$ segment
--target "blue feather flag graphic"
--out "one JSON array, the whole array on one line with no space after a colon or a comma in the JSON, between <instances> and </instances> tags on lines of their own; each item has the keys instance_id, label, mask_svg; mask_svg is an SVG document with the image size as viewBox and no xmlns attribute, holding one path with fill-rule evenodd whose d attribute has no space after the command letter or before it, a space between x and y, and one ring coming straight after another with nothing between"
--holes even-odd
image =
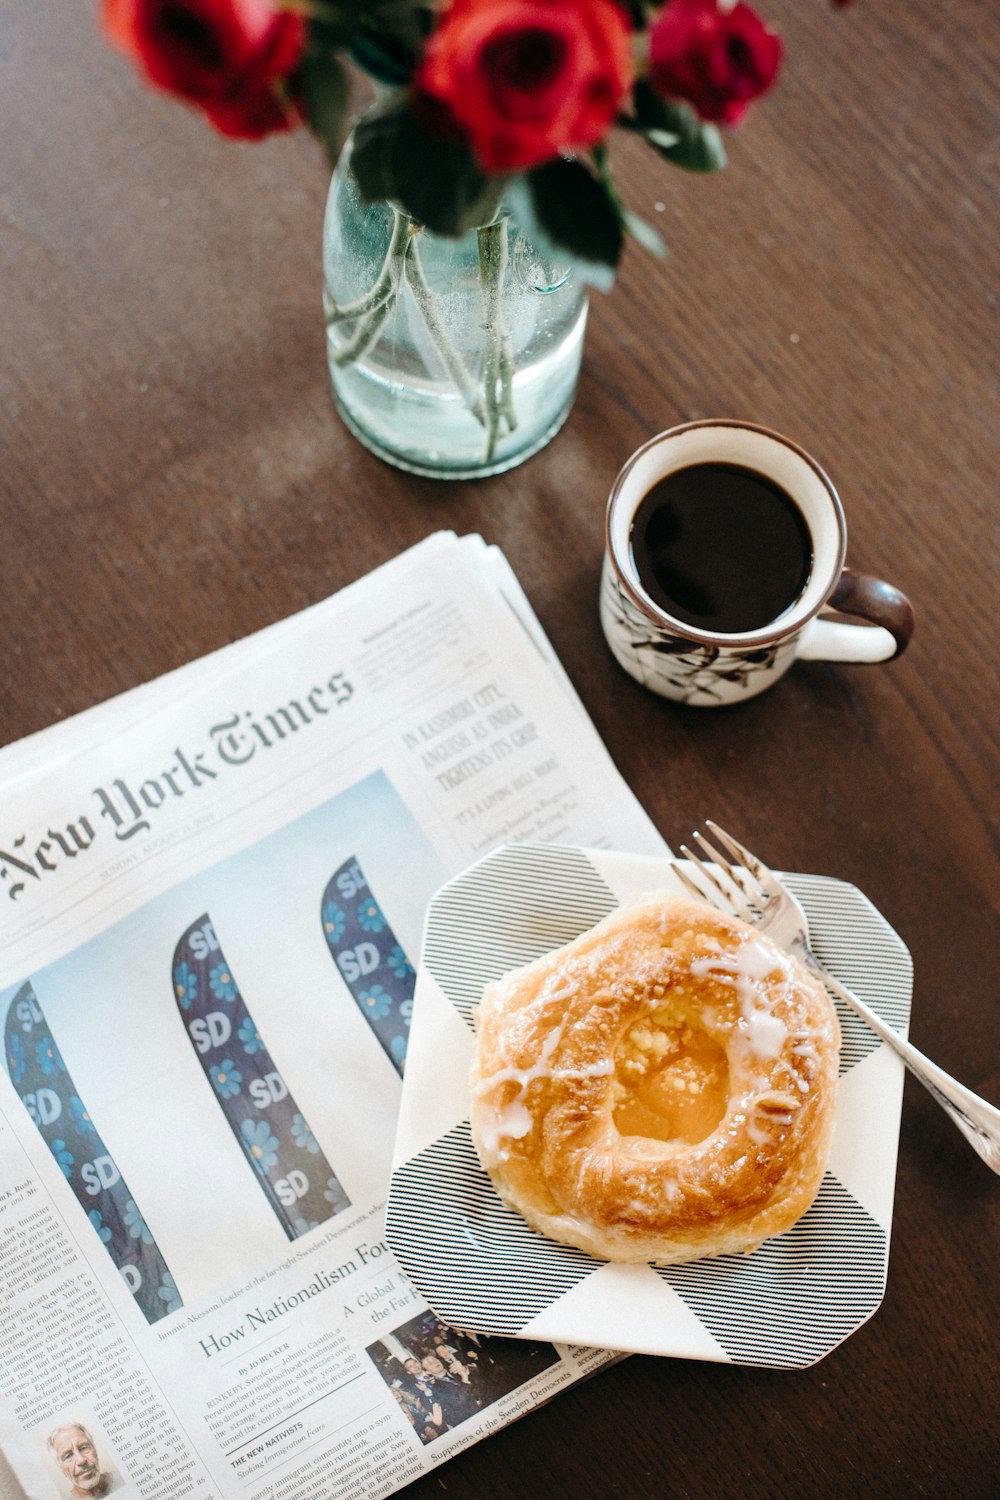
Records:
<instances>
[{"instance_id":1,"label":"blue feather flag graphic","mask_svg":"<svg viewBox=\"0 0 1000 1500\"><path fill-rule=\"evenodd\" d=\"M337 869L324 890L321 907L321 922L330 952L354 999L393 1066L401 1076L404 1069L416 973L374 897L356 857L352 856Z\"/></svg>"},{"instance_id":2,"label":"blue feather flag graphic","mask_svg":"<svg viewBox=\"0 0 1000 1500\"><path fill-rule=\"evenodd\" d=\"M172 974L175 998L190 1040L217 1101L262 1190L290 1240L296 1238L350 1206L348 1196L268 1052L227 963L207 912L188 928L175 949Z\"/></svg>"},{"instance_id":3,"label":"blue feather flag graphic","mask_svg":"<svg viewBox=\"0 0 1000 1500\"><path fill-rule=\"evenodd\" d=\"M5 1059L12 1083L87 1216L89 1222L118 1269L147 1321L151 1323L182 1306L181 1296L150 1229L111 1154L102 1141L67 1068L30 981L20 986L9 1005L5 1026Z\"/></svg>"}]
</instances>

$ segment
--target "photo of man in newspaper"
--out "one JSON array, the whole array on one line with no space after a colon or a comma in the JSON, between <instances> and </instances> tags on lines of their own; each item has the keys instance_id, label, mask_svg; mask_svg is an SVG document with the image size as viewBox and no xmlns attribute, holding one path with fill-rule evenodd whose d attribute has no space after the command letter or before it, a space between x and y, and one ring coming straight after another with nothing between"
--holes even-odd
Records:
<instances>
[{"instance_id":1,"label":"photo of man in newspaper","mask_svg":"<svg viewBox=\"0 0 1000 1500\"><path fill-rule=\"evenodd\" d=\"M559 1356L551 1344L480 1336L450 1327L428 1310L388 1333L366 1350L402 1413L425 1446L530 1381L534 1376L558 1363Z\"/></svg>"},{"instance_id":2,"label":"photo of man in newspaper","mask_svg":"<svg viewBox=\"0 0 1000 1500\"><path fill-rule=\"evenodd\" d=\"M103 1440L99 1443L81 1420L72 1419L64 1422L49 1431L45 1439L46 1449L58 1468L62 1479L61 1488L62 1494L75 1500L100 1500L121 1490L126 1482L105 1453Z\"/></svg>"}]
</instances>

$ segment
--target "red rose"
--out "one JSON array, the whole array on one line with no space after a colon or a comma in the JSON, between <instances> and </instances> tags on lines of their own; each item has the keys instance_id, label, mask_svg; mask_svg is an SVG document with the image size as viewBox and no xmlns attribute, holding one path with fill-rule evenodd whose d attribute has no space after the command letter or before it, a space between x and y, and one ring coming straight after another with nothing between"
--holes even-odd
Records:
<instances>
[{"instance_id":1,"label":"red rose","mask_svg":"<svg viewBox=\"0 0 1000 1500\"><path fill-rule=\"evenodd\" d=\"M534 166L565 151L586 148L604 135L633 79L629 27L625 13L608 0L454 0L429 42L415 81L417 98L440 103L469 140L475 155L486 172L510 172Z\"/></svg>"},{"instance_id":2,"label":"red rose","mask_svg":"<svg viewBox=\"0 0 1000 1500\"><path fill-rule=\"evenodd\" d=\"M764 93L775 82L782 55L782 43L747 5L738 3L727 10L713 0L670 0L653 25L650 37L650 78L654 88L666 98L688 101L702 119L733 126L742 119L750 101Z\"/></svg>"},{"instance_id":3,"label":"red rose","mask_svg":"<svg viewBox=\"0 0 1000 1500\"><path fill-rule=\"evenodd\" d=\"M284 85L302 54L306 36L306 21L293 13L276 10L267 0L102 0L102 21L111 40L136 61L151 83L200 107L224 135L253 140L298 124L302 113Z\"/></svg>"}]
</instances>

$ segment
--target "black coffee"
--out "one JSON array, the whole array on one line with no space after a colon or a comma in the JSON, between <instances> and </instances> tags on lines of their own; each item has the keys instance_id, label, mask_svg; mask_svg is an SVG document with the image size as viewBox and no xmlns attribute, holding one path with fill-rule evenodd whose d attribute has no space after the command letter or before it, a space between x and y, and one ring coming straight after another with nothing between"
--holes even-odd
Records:
<instances>
[{"instance_id":1,"label":"black coffee","mask_svg":"<svg viewBox=\"0 0 1000 1500\"><path fill-rule=\"evenodd\" d=\"M642 499L631 524L630 543L632 561L644 591L655 604L678 621L711 632L742 635L778 619L799 599L812 565L812 541L804 519L793 499L769 478L745 466L707 461L674 472L659 480Z\"/></svg>"}]
</instances>

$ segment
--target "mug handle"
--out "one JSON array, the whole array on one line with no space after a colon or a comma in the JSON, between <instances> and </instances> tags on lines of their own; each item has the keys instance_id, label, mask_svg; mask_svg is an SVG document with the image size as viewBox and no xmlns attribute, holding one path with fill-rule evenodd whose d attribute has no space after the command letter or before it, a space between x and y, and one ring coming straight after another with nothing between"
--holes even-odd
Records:
<instances>
[{"instance_id":1,"label":"mug handle","mask_svg":"<svg viewBox=\"0 0 1000 1500\"><path fill-rule=\"evenodd\" d=\"M897 658L906 648L914 630L914 614L910 602L902 592L883 580L845 567L828 602L831 608L872 622L876 629L823 618L815 618L803 629L796 652L797 659L865 663L878 663Z\"/></svg>"}]
</instances>

